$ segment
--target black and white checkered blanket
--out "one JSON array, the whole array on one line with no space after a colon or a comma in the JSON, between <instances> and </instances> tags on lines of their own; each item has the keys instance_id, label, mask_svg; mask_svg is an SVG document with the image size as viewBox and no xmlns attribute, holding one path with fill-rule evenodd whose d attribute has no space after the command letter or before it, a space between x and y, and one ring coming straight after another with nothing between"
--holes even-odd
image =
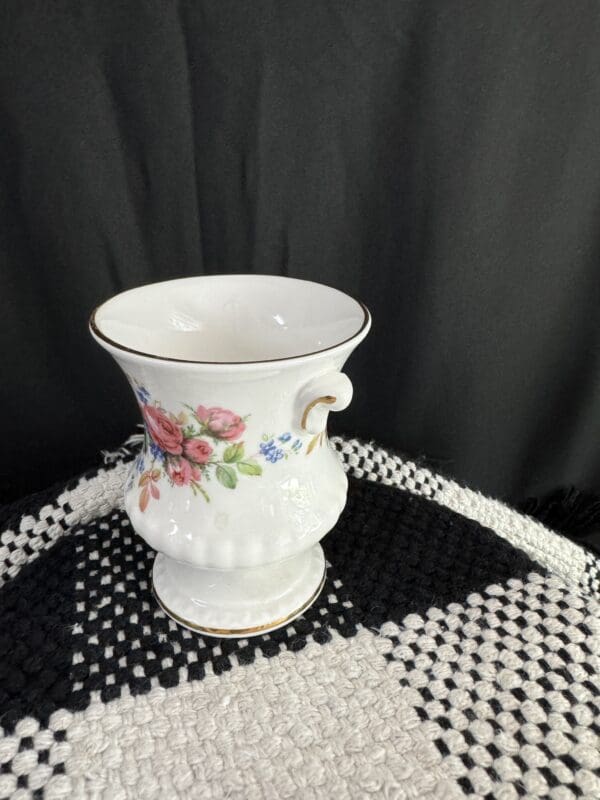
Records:
<instances>
[{"instance_id":1,"label":"black and white checkered blanket","mask_svg":"<svg viewBox=\"0 0 600 800\"><path fill-rule=\"evenodd\" d=\"M348 504L338 525L323 541L329 565L326 587L314 607L283 630L243 641L207 639L176 626L158 607L149 590L153 552L134 533L122 509L121 493L132 455L131 446L108 456L109 463L62 489L4 509L0 551L0 798L273 798L482 798L489 800L600 798L598 562L584 549L512 509L374 446L340 438L332 440L351 477Z\"/></svg>"}]
</instances>

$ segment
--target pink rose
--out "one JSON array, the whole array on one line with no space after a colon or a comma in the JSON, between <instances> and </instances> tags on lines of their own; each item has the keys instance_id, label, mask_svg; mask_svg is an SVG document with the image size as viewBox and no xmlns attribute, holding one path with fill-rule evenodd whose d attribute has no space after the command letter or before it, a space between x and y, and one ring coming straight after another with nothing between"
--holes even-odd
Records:
<instances>
[{"instance_id":1,"label":"pink rose","mask_svg":"<svg viewBox=\"0 0 600 800\"><path fill-rule=\"evenodd\" d=\"M185 439L183 443L183 451L186 458L193 462L200 464L204 464L208 461L213 449L205 440L189 438L191 439Z\"/></svg>"},{"instance_id":2,"label":"pink rose","mask_svg":"<svg viewBox=\"0 0 600 800\"><path fill-rule=\"evenodd\" d=\"M205 425L212 435L219 439L228 440L234 440L239 438L243 433L246 426L240 416L229 410L218 407L207 408L203 406L198 406L196 413L197 418Z\"/></svg>"},{"instance_id":3,"label":"pink rose","mask_svg":"<svg viewBox=\"0 0 600 800\"><path fill-rule=\"evenodd\" d=\"M193 466L185 459L179 458L177 459L168 459L166 470L168 475L175 485L180 486L188 485L191 480L199 481L201 476L200 470Z\"/></svg>"},{"instance_id":4,"label":"pink rose","mask_svg":"<svg viewBox=\"0 0 600 800\"><path fill-rule=\"evenodd\" d=\"M163 410L155 406L145 405L143 408L143 415L150 435L154 442L163 450L168 453L175 455L180 455L183 450L182 446L183 436L181 428L177 423L170 419Z\"/></svg>"}]
</instances>

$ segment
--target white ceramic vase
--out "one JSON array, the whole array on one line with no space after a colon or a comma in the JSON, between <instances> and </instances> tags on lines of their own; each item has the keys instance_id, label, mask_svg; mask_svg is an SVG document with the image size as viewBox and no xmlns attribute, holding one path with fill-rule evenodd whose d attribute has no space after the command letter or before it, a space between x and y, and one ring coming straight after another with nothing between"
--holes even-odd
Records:
<instances>
[{"instance_id":1,"label":"white ceramic vase","mask_svg":"<svg viewBox=\"0 0 600 800\"><path fill-rule=\"evenodd\" d=\"M338 458L327 441L326 426L328 412L346 408L352 398L352 384L340 368L370 329L370 314L363 305L335 289L307 281L267 275L228 275L189 278L144 286L117 295L96 309L89 324L94 337L119 363L135 392L145 425L145 441L125 487L125 507L135 531L158 551L153 570L153 589L164 611L179 623L206 635L244 637L264 633L287 624L314 602L324 584L325 562L319 541L335 524L346 502L347 480Z\"/></svg>"}]
</instances>

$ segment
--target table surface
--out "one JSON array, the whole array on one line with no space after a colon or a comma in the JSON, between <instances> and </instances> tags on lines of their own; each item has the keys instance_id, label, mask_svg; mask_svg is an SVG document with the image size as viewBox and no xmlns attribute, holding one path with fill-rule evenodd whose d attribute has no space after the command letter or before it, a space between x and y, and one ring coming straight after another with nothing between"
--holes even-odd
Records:
<instances>
[{"instance_id":1,"label":"table surface","mask_svg":"<svg viewBox=\"0 0 600 800\"><path fill-rule=\"evenodd\" d=\"M596 798L600 796L598 562L584 549L513 510L373 445L338 438L331 440L351 477L347 506L336 528L322 541L329 564L325 589L311 609L284 629L244 641L205 639L178 626L156 606L148 580L155 553L133 532L119 499L133 453L126 447L107 464L67 485L4 509L0 545L0 797L165 798L356 798L370 795L389 798Z\"/></svg>"}]
</instances>

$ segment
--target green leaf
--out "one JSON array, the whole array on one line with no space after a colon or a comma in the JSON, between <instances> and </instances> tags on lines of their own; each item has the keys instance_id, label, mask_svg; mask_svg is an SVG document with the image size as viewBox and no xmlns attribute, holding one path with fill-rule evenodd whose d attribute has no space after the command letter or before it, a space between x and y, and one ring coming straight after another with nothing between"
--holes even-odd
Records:
<instances>
[{"instance_id":1,"label":"green leaf","mask_svg":"<svg viewBox=\"0 0 600 800\"><path fill-rule=\"evenodd\" d=\"M235 472L231 467L224 465L218 465L216 469L216 476L219 482L225 487L231 489L235 489L237 482L237 476Z\"/></svg>"},{"instance_id":2,"label":"green leaf","mask_svg":"<svg viewBox=\"0 0 600 800\"><path fill-rule=\"evenodd\" d=\"M262 474L262 469L261 465L252 459L245 460L247 461L237 463L237 468L239 472L245 475L258 476Z\"/></svg>"},{"instance_id":3,"label":"green leaf","mask_svg":"<svg viewBox=\"0 0 600 800\"><path fill-rule=\"evenodd\" d=\"M223 460L227 463L235 462L239 461L243 458L244 452L244 442L232 444L225 449L223 456Z\"/></svg>"}]
</instances>

